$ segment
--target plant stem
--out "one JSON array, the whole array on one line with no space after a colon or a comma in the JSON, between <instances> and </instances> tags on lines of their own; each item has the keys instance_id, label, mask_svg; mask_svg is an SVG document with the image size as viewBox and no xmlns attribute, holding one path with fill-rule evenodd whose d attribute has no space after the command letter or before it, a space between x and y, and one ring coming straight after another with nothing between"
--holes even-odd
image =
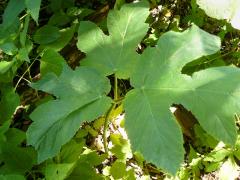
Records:
<instances>
[{"instance_id":1,"label":"plant stem","mask_svg":"<svg viewBox=\"0 0 240 180\"><path fill-rule=\"evenodd\" d=\"M118 99L118 80L115 74L114 77L114 101L117 101Z\"/></svg>"},{"instance_id":2,"label":"plant stem","mask_svg":"<svg viewBox=\"0 0 240 180\"><path fill-rule=\"evenodd\" d=\"M61 158L59 153L56 157L56 161L58 165L59 164L61 163Z\"/></svg>"},{"instance_id":3,"label":"plant stem","mask_svg":"<svg viewBox=\"0 0 240 180\"><path fill-rule=\"evenodd\" d=\"M106 115L104 123L103 136L103 142L105 153L109 154L108 153L107 140L108 121L109 122L110 115L113 109L114 109L116 105L114 102L109 109Z\"/></svg>"},{"instance_id":4,"label":"plant stem","mask_svg":"<svg viewBox=\"0 0 240 180\"><path fill-rule=\"evenodd\" d=\"M18 19L21 21L29 14L27 13L25 14L21 17Z\"/></svg>"},{"instance_id":5,"label":"plant stem","mask_svg":"<svg viewBox=\"0 0 240 180\"><path fill-rule=\"evenodd\" d=\"M114 108L115 110L116 105L119 100L118 99L118 80L115 74L114 77L114 102L109 109L106 115L106 117L104 123L103 135L103 139L104 149L107 154L108 154L107 140L107 136L108 124L111 113Z\"/></svg>"},{"instance_id":6,"label":"plant stem","mask_svg":"<svg viewBox=\"0 0 240 180\"><path fill-rule=\"evenodd\" d=\"M36 58L40 57L38 55L33 61L27 68L26 70L21 76L17 82L14 88L14 90L15 92L20 82L24 77L26 74L27 72L29 76L29 77L31 77L31 76L30 73L30 69L36 60L39 60ZM31 79L32 78L30 78L30 80L31 82Z\"/></svg>"}]
</instances>

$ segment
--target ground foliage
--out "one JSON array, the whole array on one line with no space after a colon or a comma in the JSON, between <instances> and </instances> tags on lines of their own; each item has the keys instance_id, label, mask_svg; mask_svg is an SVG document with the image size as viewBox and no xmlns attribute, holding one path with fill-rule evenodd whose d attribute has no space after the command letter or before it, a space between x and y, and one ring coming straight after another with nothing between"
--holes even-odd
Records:
<instances>
[{"instance_id":1,"label":"ground foliage","mask_svg":"<svg viewBox=\"0 0 240 180\"><path fill-rule=\"evenodd\" d=\"M148 0L137 2L118 0L93 0L89 1L71 0L11 0L0 2L1 21L0 28L0 168L0 179L94 179L207 179L211 178L232 179L239 177L240 144L239 133L240 85L239 81L240 73L238 66L240 57L239 46L239 0L223 1L216 5L216 1L210 0L168 1Z\"/></svg>"}]
</instances>

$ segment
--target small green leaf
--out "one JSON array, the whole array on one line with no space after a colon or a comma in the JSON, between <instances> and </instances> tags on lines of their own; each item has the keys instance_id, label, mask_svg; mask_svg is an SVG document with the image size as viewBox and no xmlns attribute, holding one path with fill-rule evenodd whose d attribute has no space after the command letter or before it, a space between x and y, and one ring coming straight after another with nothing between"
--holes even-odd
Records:
<instances>
[{"instance_id":1,"label":"small green leaf","mask_svg":"<svg viewBox=\"0 0 240 180\"><path fill-rule=\"evenodd\" d=\"M206 171L204 172L212 172L217 170L217 168L218 170L221 165L221 163L219 162L212 162L214 163L210 163L210 164L206 166L204 170Z\"/></svg>"},{"instance_id":2,"label":"small green leaf","mask_svg":"<svg viewBox=\"0 0 240 180\"><path fill-rule=\"evenodd\" d=\"M68 178L68 180L82 180L89 179L100 180L104 180L104 178L99 174L97 174L94 166L100 165L106 158L107 157L106 154L98 155L96 152L89 149L86 149L80 157L80 158L75 168L72 173Z\"/></svg>"},{"instance_id":3,"label":"small green leaf","mask_svg":"<svg viewBox=\"0 0 240 180\"><path fill-rule=\"evenodd\" d=\"M19 62L17 58L16 57L12 57L14 58L10 60L12 61L0 61L0 82L3 83L11 83L13 78L14 78L16 72L18 67L19 67Z\"/></svg>"},{"instance_id":4,"label":"small green leaf","mask_svg":"<svg viewBox=\"0 0 240 180\"><path fill-rule=\"evenodd\" d=\"M194 144L196 145L194 146L205 146L213 148L215 148L218 143L218 141L211 136L212 135L207 134L199 124L197 124L195 125L194 126L195 140Z\"/></svg>"},{"instance_id":5,"label":"small green leaf","mask_svg":"<svg viewBox=\"0 0 240 180\"><path fill-rule=\"evenodd\" d=\"M20 49L19 49L17 57L19 59L22 61L30 62L30 60L28 55L28 51L25 47Z\"/></svg>"},{"instance_id":6,"label":"small green leaf","mask_svg":"<svg viewBox=\"0 0 240 180\"><path fill-rule=\"evenodd\" d=\"M70 141L62 147L60 154L61 162L66 163L71 163L77 161L79 159L80 155L81 154L83 150L83 146L85 145L85 141L82 139L83 140L77 143L75 140L72 140Z\"/></svg>"},{"instance_id":7,"label":"small green leaf","mask_svg":"<svg viewBox=\"0 0 240 180\"><path fill-rule=\"evenodd\" d=\"M121 135L117 134L112 134L111 133L110 138L113 144L113 146L110 151L120 160L124 160L123 161L127 159L127 158L131 158L132 155L129 142L128 140L124 139L123 138Z\"/></svg>"},{"instance_id":8,"label":"small green leaf","mask_svg":"<svg viewBox=\"0 0 240 180\"><path fill-rule=\"evenodd\" d=\"M48 22L49 25L58 26L63 26L70 22L71 20L65 12L61 11L54 13L53 17L52 15Z\"/></svg>"},{"instance_id":9,"label":"small green leaf","mask_svg":"<svg viewBox=\"0 0 240 180\"><path fill-rule=\"evenodd\" d=\"M118 161L115 161L112 165L110 170L110 174L112 175L114 179L119 179L123 178L126 174L127 173L126 170L126 163L122 162L117 160Z\"/></svg>"},{"instance_id":10,"label":"small green leaf","mask_svg":"<svg viewBox=\"0 0 240 180\"><path fill-rule=\"evenodd\" d=\"M105 180L101 175L96 173L96 171L94 167L87 163L81 162L83 163L78 163L73 171L66 180Z\"/></svg>"},{"instance_id":11,"label":"small green leaf","mask_svg":"<svg viewBox=\"0 0 240 180\"><path fill-rule=\"evenodd\" d=\"M11 68L14 63L14 61L0 61L0 74L4 74L5 73Z\"/></svg>"},{"instance_id":12,"label":"small green leaf","mask_svg":"<svg viewBox=\"0 0 240 180\"><path fill-rule=\"evenodd\" d=\"M107 157L107 156L108 155L104 154L99 155L97 152L90 149L86 149L82 154L80 157L79 162L82 163L87 163L91 165L92 166L96 166L102 163Z\"/></svg>"},{"instance_id":13,"label":"small green leaf","mask_svg":"<svg viewBox=\"0 0 240 180\"><path fill-rule=\"evenodd\" d=\"M74 167L74 163L66 163L62 164L48 164L45 168L45 172L44 172L46 180L55 180L53 179L59 180L63 180L67 178L73 169Z\"/></svg>"},{"instance_id":14,"label":"small green leaf","mask_svg":"<svg viewBox=\"0 0 240 180\"><path fill-rule=\"evenodd\" d=\"M30 13L32 17L35 21L38 25L39 9L40 11L41 0L25 0L26 7Z\"/></svg>"},{"instance_id":15,"label":"small green leaf","mask_svg":"<svg viewBox=\"0 0 240 180\"><path fill-rule=\"evenodd\" d=\"M219 149L221 150L217 150L213 151L207 155L204 159L204 161L219 162L224 160L231 152L229 150L223 149Z\"/></svg>"},{"instance_id":16,"label":"small green leaf","mask_svg":"<svg viewBox=\"0 0 240 180\"><path fill-rule=\"evenodd\" d=\"M72 38L74 34L75 30L75 25L74 25L69 28L61 29L60 32L60 36L56 41L46 44L43 45L43 44L39 47L40 51L42 49L45 49L50 48L56 50L54 51L59 51L69 43L69 42Z\"/></svg>"},{"instance_id":17,"label":"small green leaf","mask_svg":"<svg viewBox=\"0 0 240 180\"><path fill-rule=\"evenodd\" d=\"M48 49L46 50L45 50L43 55L41 59L40 69L41 75L42 77L46 75L48 73L55 73L58 77L61 73L63 68L64 63L65 65L66 63L64 59L61 55L52 49Z\"/></svg>"},{"instance_id":18,"label":"small green leaf","mask_svg":"<svg viewBox=\"0 0 240 180\"><path fill-rule=\"evenodd\" d=\"M90 125L87 125L85 128L90 135L91 133L91 136L96 137L98 136L98 133L95 129L94 131L94 127L93 129Z\"/></svg>"},{"instance_id":19,"label":"small green leaf","mask_svg":"<svg viewBox=\"0 0 240 180\"><path fill-rule=\"evenodd\" d=\"M182 167L181 167L179 172L178 173L178 177L182 180L189 180L190 178L190 173L188 168Z\"/></svg>"},{"instance_id":20,"label":"small green leaf","mask_svg":"<svg viewBox=\"0 0 240 180\"><path fill-rule=\"evenodd\" d=\"M35 33L33 38L36 43L46 45L44 44L48 44L55 41L60 37L60 33L58 28L54 26L49 25L45 25L43 26L36 31L36 33Z\"/></svg>"},{"instance_id":21,"label":"small green leaf","mask_svg":"<svg viewBox=\"0 0 240 180\"><path fill-rule=\"evenodd\" d=\"M93 125L94 129L99 130L100 130L100 128L104 125L105 119L104 117L100 118L99 118L94 121Z\"/></svg>"}]
</instances>

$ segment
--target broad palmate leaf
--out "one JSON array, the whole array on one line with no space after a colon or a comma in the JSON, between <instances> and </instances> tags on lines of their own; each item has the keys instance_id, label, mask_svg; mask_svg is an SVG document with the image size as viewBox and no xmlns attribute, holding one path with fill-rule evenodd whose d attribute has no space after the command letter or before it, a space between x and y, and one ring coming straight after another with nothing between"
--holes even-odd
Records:
<instances>
[{"instance_id":1,"label":"broad palmate leaf","mask_svg":"<svg viewBox=\"0 0 240 180\"><path fill-rule=\"evenodd\" d=\"M230 144L234 144L236 137L236 130L234 122L234 114L240 111L240 69L233 67L226 67L212 68L195 73L192 77L181 73L182 67L187 63L202 56L214 53L220 49L220 39L201 30L197 26L193 25L190 29L182 33L171 31L161 36L156 47L147 48L142 55L138 65L136 71L130 79L134 89L127 94L124 104L126 113L126 127L133 149L141 152L147 160L174 174L178 169L183 159L184 154L182 134L176 120L174 118L169 109L173 103L182 104L188 109L192 111L199 121L201 125L209 134L218 139Z\"/></svg>"},{"instance_id":2,"label":"broad palmate leaf","mask_svg":"<svg viewBox=\"0 0 240 180\"><path fill-rule=\"evenodd\" d=\"M118 78L128 78L139 56L135 51L138 45L144 37L148 29L148 25L144 23L149 13L147 4L144 0L143 2L128 4L123 6L120 11L116 10L110 11L107 18L107 23L109 34L109 36L105 35L100 28L99 28L94 24L90 22L80 22L80 26L78 32L78 41L77 45L80 50L84 51L87 55L82 65L90 66L95 68L99 71L105 75L109 75L114 73Z\"/></svg>"},{"instance_id":3,"label":"broad palmate leaf","mask_svg":"<svg viewBox=\"0 0 240 180\"><path fill-rule=\"evenodd\" d=\"M68 142L74 135L79 128L82 122L86 121L90 121L104 114L111 105L111 99L106 96L110 89L109 81L94 70L86 67L81 67L73 71L65 65L62 73L59 78L55 74L51 73L45 75L41 81L31 85L35 88L55 95L58 98L38 106L30 116L33 122L27 132L27 140L28 144L33 145L38 152L38 162L42 162L48 158L52 157L58 153L62 145Z\"/></svg>"},{"instance_id":4,"label":"broad palmate leaf","mask_svg":"<svg viewBox=\"0 0 240 180\"><path fill-rule=\"evenodd\" d=\"M197 0L197 4L205 11L208 16L218 19L227 19L231 23L234 28L239 29L240 29L240 0L222 0L218 1L214 0Z\"/></svg>"}]
</instances>

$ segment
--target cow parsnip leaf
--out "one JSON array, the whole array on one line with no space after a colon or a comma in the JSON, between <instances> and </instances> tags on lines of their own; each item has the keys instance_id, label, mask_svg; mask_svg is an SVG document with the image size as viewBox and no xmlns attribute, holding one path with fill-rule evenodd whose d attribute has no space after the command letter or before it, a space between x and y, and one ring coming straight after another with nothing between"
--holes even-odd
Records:
<instances>
[{"instance_id":1,"label":"cow parsnip leaf","mask_svg":"<svg viewBox=\"0 0 240 180\"><path fill-rule=\"evenodd\" d=\"M239 29L240 29L240 0L221 0L217 1L213 0L197 0L197 4L201 7L200 8L204 10L208 16L218 19L227 19L231 23L234 28Z\"/></svg>"},{"instance_id":2,"label":"cow parsnip leaf","mask_svg":"<svg viewBox=\"0 0 240 180\"><path fill-rule=\"evenodd\" d=\"M56 155L59 151L62 145L68 142L74 135L79 128L82 122L86 121L90 121L104 114L111 105L111 99L106 96L110 89L109 81L94 70L85 67L81 67L73 71L65 65L62 74L58 77L54 74L47 74L38 83L31 85L36 89L48 92L57 96L56 100L49 101L37 107L30 116L33 122L27 132L27 140L28 144L33 145L38 152L38 162L41 162Z\"/></svg>"},{"instance_id":3,"label":"cow parsnip leaf","mask_svg":"<svg viewBox=\"0 0 240 180\"><path fill-rule=\"evenodd\" d=\"M90 66L95 68L99 71L105 75L109 75L114 73L119 78L128 78L139 56L136 52L137 45L138 45L146 34L148 29L148 25L144 23L149 13L147 3L143 1L139 3L128 4L123 6L120 11L116 10L110 11L107 18L107 25L109 33L109 36L105 35L99 27L92 23L88 22L80 22L78 33L78 41L77 45L79 49L83 51L87 54L85 59L82 63L82 65Z\"/></svg>"},{"instance_id":4,"label":"cow parsnip leaf","mask_svg":"<svg viewBox=\"0 0 240 180\"><path fill-rule=\"evenodd\" d=\"M183 104L187 109L191 110L205 130L214 137L227 143L234 144L236 137L236 130L234 122L234 113L238 113L240 106L240 82L239 84L240 73L239 69L232 67L223 67L207 69L194 74L193 77L181 74L182 67L187 63L202 56L212 54L220 49L220 39L203 31L194 25L193 27L183 33L173 32L169 32L161 36L156 47L152 48L147 48L142 55L135 73L130 79L134 89L129 92L124 103L126 114L126 127L133 149L141 152L147 160L174 174L182 161L184 152L182 145L182 134L176 120L174 120L169 108L174 103Z\"/></svg>"}]
</instances>

